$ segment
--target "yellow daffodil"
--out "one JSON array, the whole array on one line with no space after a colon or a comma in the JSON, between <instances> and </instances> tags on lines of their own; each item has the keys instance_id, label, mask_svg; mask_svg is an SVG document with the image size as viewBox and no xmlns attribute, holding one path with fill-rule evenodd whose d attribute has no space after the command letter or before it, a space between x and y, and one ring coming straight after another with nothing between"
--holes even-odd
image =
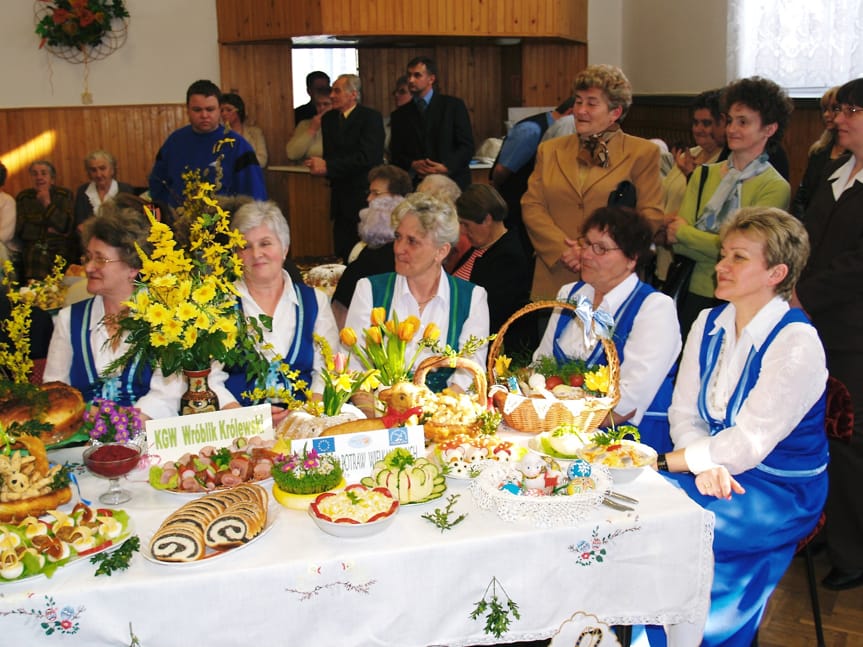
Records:
<instances>
[{"instance_id":1,"label":"yellow daffodil","mask_svg":"<svg viewBox=\"0 0 863 647\"><path fill-rule=\"evenodd\" d=\"M608 392L610 375L608 366L602 366L595 369L595 370L584 375L585 380L584 385L588 390L605 394Z\"/></svg>"},{"instance_id":2,"label":"yellow daffodil","mask_svg":"<svg viewBox=\"0 0 863 647\"><path fill-rule=\"evenodd\" d=\"M501 354L495 360L495 370L496 374L500 377L505 377L509 375L509 368L511 363L511 359L505 355Z\"/></svg>"},{"instance_id":3,"label":"yellow daffodil","mask_svg":"<svg viewBox=\"0 0 863 647\"><path fill-rule=\"evenodd\" d=\"M441 333L440 329L436 323L432 322L427 325L425 330L423 334L423 339L431 341L435 341L439 339Z\"/></svg>"}]
</instances>

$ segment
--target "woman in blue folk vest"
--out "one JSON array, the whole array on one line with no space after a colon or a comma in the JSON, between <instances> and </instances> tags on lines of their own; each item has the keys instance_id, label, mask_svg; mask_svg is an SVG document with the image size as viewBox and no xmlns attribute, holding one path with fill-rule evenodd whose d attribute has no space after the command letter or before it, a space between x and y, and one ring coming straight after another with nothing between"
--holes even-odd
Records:
<instances>
[{"instance_id":1,"label":"woman in blue folk vest","mask_svg":"<svg viewBox=\"0 0 863 647\"><path fill-rule=\"evenodd\" d=\"M671 451L667 414L681 341L674 303L672 299L639 280L638 271L651 257L652 231L646 218L626 207L604 207L594 211L582 227L579 240L581 281L564 285L556 297L561 300L589 299L594 310L604 311L614 319L613 338L620 360L620 399L616 408L604 424L625 422L639 426L642 441L661 451ZM595 343L586 348L582 325L574 319L572 311L554 310L534 358L553 355L560 363L570 359L584 359L590 364L606 364L606 358L601 344Z\"/></svg>"},{"instance_id":2,"label":"woman in blue folk vest","mask_svg":"<svg viewBox=\"0 0 863 647\"><path fill-rule=\"evenodd\" d=\"M142 211L129 207L122 207L112 200L101 206L96 216L86 221L82 231L82 245L85 251L82 261L87 275L87 290L93 297L64 308L57 315L47 357L44 381L61 381L79 389L86 402L101 397L128 406L135 405L146 417L157 418L177 415L185 387L180 374L164 378L159 370L154 370L146 363L134 361L124 367L120 373L106 374L106 368L128 350L122 336L118 337L118 318L122 316L125 302L131 298L135 280L141 267L141 260L136 249L137 244L147 255L153 251L147 239L150 231L149 221Z\"/></svg>"},{"instance_id":3,"label":"woman in blue folk vest","mask_svg":"<svg viewBox=\"0 0 863 647\"><path fill-rule=\"evenodd\" d=\"M730 302L699 314L687 340L669 414L675 451L658 457L658 466L695 501L715 514L714 556L715 564L710 606L702 645L750 646L769 597L788 566L798 542L814 528L826 499L828 450L824 427L826 370L824 349L814 328L801 310L787 304L809 253L809 238L801 223L780 209L753 207L739 210L720 230L720 259L716 266L716 297Z\"/></svg>"},{"instance_id":4,"label":"woman in blue folk vest","mask_svg":"<svg viewBox=\"0 0 863 647\"><path fill-rule=\"evenodd\" d=\"M459 222L453 203L421 193L409 194L393 212L395 272L361 279L358 283L348 311L346 326L358 332L369 327L372 307L384 307L390 320L395 313L401 322L412 314L421 321L420 331L433 322L439 326L443 342L458 350L471 335L482 339L489 334L489 316L486 289L449 275L444 271L442 264L459 237ZM428 386L438 392L447 386L457 391L466 391L473 382L473 376L462 369L450 373L442 369L429 374ZM483 347L468 358L484 367L487 349ZM418 336L409 343L406 354L413 356ZM432 354L425 348L419 355L418 362Z\"/></svg>"},{"instance_id":5,"label":"woman in blue folk vest","mask_svg":"<svg viewBox=\"0 0 863 647\"><path fill-rule=\"evenodd\" d=\"M283 386L284 377L278 369L282 361L300 372L300 378L310 386L313 393L323 393L323 382L320 373L324 361L313 340L314 333L325 338L332 348L338 348L338 331L327 296L323 292L293 281L283 267L290 245L290 231L285 217L274 202L255 201L245 204L237 210L231 225L246 238L246 247L239 252L243 265L244 278L235 284L241 296L240 305L247 317L272 317L272 330L263 330L263 342L271 346L267 356L275 354L267 379L267 386ZM252 403L241 395L255 388L255 382L247 380L245 367L239 366L215 371L210 380L211 389L218 395L222 410ZM272 405L273 426L278 425L288 413L284 407Z\"/></svg>"}]
</instances>

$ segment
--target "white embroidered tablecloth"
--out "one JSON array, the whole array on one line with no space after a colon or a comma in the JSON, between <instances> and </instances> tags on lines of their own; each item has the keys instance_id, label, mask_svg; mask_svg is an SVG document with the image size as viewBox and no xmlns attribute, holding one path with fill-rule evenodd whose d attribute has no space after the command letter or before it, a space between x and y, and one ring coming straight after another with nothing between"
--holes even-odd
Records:
<instances>
[{"instance_id":1,"label":"white embroidered tablecloth","mask_svg":"<svg viewBox=\"0 0 863 647\"><path fill-rule=\"evenodd\" d=\"M277 518L271 530L251 544L204 563L182 566L154 564L136 554L128 571L94 578L95 567L84 560L59 569L52 578L0 584L0 645L130 645L130 626L142 647L184 647L190 644L233 645L349 645L368 646L477 645L551 637L573 613L586 612L609 624L681 624L696 636L706 617L712 573L712 517L654 471L645 469L635 480L614 488L640 500L633 513L599 507L577 526L541 529L526 523L510 523L475 505L466 481L448 480L448 493L461 493L455 511L469 515L461 524L444 533L420 516L444 505L445 501L401 508L393 524L381 533L362 539L341 539L322 533L304 513L276 506ZM121 507L129 512L144 543L167 514L185 502L184 497L152 490L139 470L125 486L133 491L134 499ZM521 613L501 639L484 633L484 617L474 620L469 616L494 577ZM82 496L95 501L107 482L79 473ZM697 638L678 639L672 634L672 645L697 644ZM61 452L60 457L80 460L80 449Z\"/></svg>"}]
</instances>

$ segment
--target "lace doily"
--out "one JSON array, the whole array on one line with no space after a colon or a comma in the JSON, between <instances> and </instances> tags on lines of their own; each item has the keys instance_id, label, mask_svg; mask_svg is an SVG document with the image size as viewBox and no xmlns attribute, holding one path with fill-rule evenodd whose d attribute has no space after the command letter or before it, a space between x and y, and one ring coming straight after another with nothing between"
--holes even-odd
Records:
<instances>
[{"instance_id":1,"label":"lace doily","mask_svg":"<svg viewBox=\"0 0 863 647\"><path fill-rule=\"evenodd\" d=\"M517 495L499 489L499 485L508 479L517 479L521 475L513 464L498 464L486 468L469 486L475 501L480 508L495 511L505 522L526 521L538 527L551 527L577 524L600 504L611 489L613 481L608 470L600 466L594 466L591 475L596 484L596 489L585 493L570 495L542 496L531 496Z\"/></svg>"}]
</instances>

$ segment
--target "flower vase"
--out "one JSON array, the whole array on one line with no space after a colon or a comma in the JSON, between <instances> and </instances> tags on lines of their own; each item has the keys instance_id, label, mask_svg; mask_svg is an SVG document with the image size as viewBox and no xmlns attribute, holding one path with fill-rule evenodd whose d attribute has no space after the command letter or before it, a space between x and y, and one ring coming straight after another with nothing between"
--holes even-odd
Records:
<instances>
[{"instance_id":1,"label":"flower vase","mask_svg":"<svg viewBox=\"0 0 863 647\"><path fill-rule=\"evenodd\" d=\"M188 382L188 387L181 399L181 415L186 415L217 411L219 407L217 395L208 387L208 378L211 368L200 370L183 370Z\"/></svg>"}]
</instances>

